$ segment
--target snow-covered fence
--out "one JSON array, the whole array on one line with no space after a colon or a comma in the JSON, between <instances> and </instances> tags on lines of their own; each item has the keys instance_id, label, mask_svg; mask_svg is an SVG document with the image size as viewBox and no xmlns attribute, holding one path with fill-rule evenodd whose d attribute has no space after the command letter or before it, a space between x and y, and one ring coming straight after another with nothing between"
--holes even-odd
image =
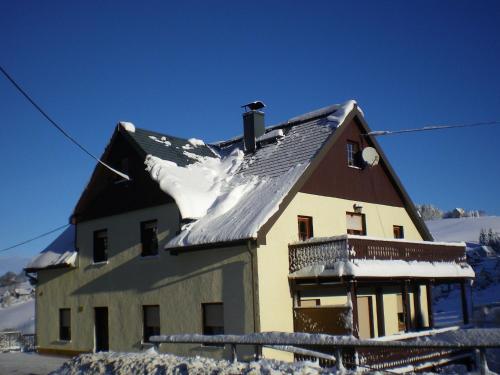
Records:
<instances>
[{"instance_id":1,"label":"snow-covered fence","mask_svg":"<svg viewBox=\"0 0 500 375\"><path fill-rule=\"evenodd\" d=\"M169 335L152 336L149 340L157 346L163 343L181 343L217 345L221 346L230 345L233 357L236 361L237 345L252 345L256 347L272 347L279 350L285 348L289 351L298 350L308 350L307 356L321 358L318 354L334 356L337 368L343 367L347 352L350 363L346 363L351 367L368 367L369 365L358 356L358 352L366 354L364 358L373 357L378 361L383 361L386 357L393 360L394 365L398 366L413 365L411 356L415 355L418 360L443 359L443 355L451 358L450 354L459 353L470 357L472 350L478 350L482 353L488 348L500 348L500 329L462 329L453 331L439 332L431 332L427 335L405 340L390 340L386 341L357 339L352 336L337 336L322 334L271 332L240 335L215 335L211 336L195 334ZM485 355L480 355L478 368L486 368ZM395 352L404 353L408 361L402 361L399 357L395 360Z\"/></svg>"},{"instance_id":2,"label":"snow-covered fence","mask_svg":"<svg viewBox=\"0 0 500 375\"><path fill-rule=\"evenodd\" d=\"M23 335L20 331L5 331L0 333L0 351L22 351L26 352L35 350L35 334L27 334Z\"/></svg>"},{"instance_id":3,"label":"snow-covered fence","mask_svg":"<svg viewBox=\"0 0 500 375\"><path fill-rule=\"evenodd\" d=\"M0 332L0 350L3 351L7 351L20 350L21 348L21 332L15 331L6 331L4 332Z\"/></svg>"}]
</instances>

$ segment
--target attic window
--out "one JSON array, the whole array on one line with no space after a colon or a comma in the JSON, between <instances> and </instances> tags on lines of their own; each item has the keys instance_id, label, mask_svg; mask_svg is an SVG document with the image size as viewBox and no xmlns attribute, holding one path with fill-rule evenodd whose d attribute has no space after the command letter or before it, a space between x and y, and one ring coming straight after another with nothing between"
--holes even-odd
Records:
<instances>
[{"instance_id":1,"label":"attic window","mask_svg":"<svg viewBox=\"0 0 500 375\"><path fill-rule=\"evenodd\" d=\"M404 230L403 226L398 225L394 225L393 228L393 232L395 240L396 239L403 239L404 237Z\"/></svg>"},{"instance_id":2,"label":"attic window","mask_svg":"<svg viewBox=\"0 0 500 375\"><path fill-rule=\"evenodd\" d=\"M358 142L348 141L346 151L347 149L347 165L350 167L358 168L362 168L362 165L360 153L360 147Z\"/></svg>"},{"instance_id":3,"label":"attic window","mask_svg":"<svg viewBox=\"0 0 500 375\"><path fill-rule=\"evenodd\" d=\"M312 237L313 237L313 226L312 217L306 216L298 216L298 236L300 241L304 241Z\"/></svg>"}]
</instances>

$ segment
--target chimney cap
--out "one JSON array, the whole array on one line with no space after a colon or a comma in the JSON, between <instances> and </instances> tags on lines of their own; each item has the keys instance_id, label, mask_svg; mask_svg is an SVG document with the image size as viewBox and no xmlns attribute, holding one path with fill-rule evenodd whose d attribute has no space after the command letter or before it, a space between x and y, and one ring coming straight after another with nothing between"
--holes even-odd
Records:
<instances>
[{"instance_id":1,"label":"chimney cap","mask_svg":"<svg viewBox=\"0 0 500 375\"><path fill-rule=\"evenodd\" d=\"M241 108L245 108L245 111L252 110L258 110L263 108L267 106L261 101L257 100L258 101L251 102L241 106Z\"/></svg>"}]
</instances>

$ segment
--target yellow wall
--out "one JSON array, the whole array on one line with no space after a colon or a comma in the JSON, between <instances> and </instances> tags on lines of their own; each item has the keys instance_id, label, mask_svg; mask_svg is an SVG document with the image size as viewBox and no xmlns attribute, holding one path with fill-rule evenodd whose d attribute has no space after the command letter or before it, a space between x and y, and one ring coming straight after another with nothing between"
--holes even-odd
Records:
<instances>
[{"instance_id":1,"label":"yellow wall","mask_svg":"<svg viewBox=\"0 0 500 375\"><path fill-rule=\"evenodd\" d=\"M226 333L242 334L254 331L251 272L251 260L246 246L197 251L173 256L162 249L166 241L175 234L178 224L178 212L174 205L160 206L82 223L77 225L78 268L71 270L47 270L39 272L39 284L37 290L37 338L39 347L53 349L91 351L94 347L94 307L107 306L109 314L109 337L110 351L133 351L141 349L143 332L142 305L160 305L161 334L202 333L202 321L201 302L224 302L224 321ZM146 258L140 257L140 221L158 219L159 255ZM93 231L105 228L108 232L108 262L104 264L93 264ZM58 341L58 310L65 307L71 308L72 334L71 342ZM203 348L198 345L180 345L163 349L187 355L201 355L221 356L222 350L212 348Z\"/></svg>"},{"instance_id":2,"label":"yellow wall","mask_svg":"<svg viewBox=\"0 0 500 375\"><path fill-rule=\"evenodd\" d=\"M368 236L387 238L393 238L393 225L400 225L404 227L405 239L412 240L422 240L421 236L404 208L361 202L302 193L297 193L266 235L264 243L259 244L257 251L258 267L258 283L260 326L262 331L276 331L293 332L293 317L292 313L293 303L288 280L288 244L298 241L297 224L297 215L313 216L313 229L315 237L341 235L347 232L345 213L353 210L353 205L357 203L363 206L362 212L366 215L366 228ZM265 350L266 355L290 360L290 355Z\"/></svg>"},{"instance_id":3,"label":"yellow wall","mask_svg":"<svg viewBox=\"0 0 500 375\"><path fill-rule=\"evenodd\" d=\"M161 334L202 332L201 302L224 302L224 320L226 333L244 333L256 330L293 332L292 300L288 278L288 244L297 241L297 215L313 216L315 237L346 234L345 211L351 211L354 203L361 204L366 215L367 235L392 238L392 225L404 225L406 240L422 240L404 208L394 207L298 193L282 213L255 252L258 272L256 276L258 316L254 324L251 257L246 246L205 250L173 256L162 250L163 246L175 233L178 227L178 212L174 204L159 206L77 224L78 267L73 270L47 270L39 272L39 285L37 290L38 342L41 348L89 351L94 350L94 307L107 306L109 310L110 349L117 351L141 350L142 346L142 305L160 304ZM158 219L159 256L140 258L140 221ZM108 262L104 264L92 264L93 230L108 229ZM58 308L71 307L72 327L72 342L58 341ZM224 354L221 349L203 348L198 345L165 346L161 349L185 355L207 355L219 357ZM276 358L291 359L292 355L266 349L263 354ZM324 297L325 303L345 303L345 297ZM373 295L374 314L376 320L376 301L373 291L360 291L360 295ZM386 309L391 309L391 294L383 296ZM390 325L394 320L386 316L387 335L391 332Z\"/></svg>"}]
</instances>

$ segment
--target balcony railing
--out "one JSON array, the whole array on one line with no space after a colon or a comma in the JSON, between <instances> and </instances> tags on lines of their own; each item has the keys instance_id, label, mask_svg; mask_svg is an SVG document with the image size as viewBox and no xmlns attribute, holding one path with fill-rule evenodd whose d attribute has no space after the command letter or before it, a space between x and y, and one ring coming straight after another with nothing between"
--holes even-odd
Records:
<instances>
[{"instance_id":1,"label":"balcony railing","mask_svg":"<svg viewBox=\"0 0 500 375\"><path fill-rule=\"evenodd\" d=\"M297 271L308 266L323 265L327 268L340 261L347 261L356 259L379 260L394 260L432 262L450 262L460 264L466 263L465 244L461 243L443 243L423 241L417 242L398 240L391 240L352 235L344 235L342 236L310 239L306 241L289 244L289 269L290 273Z\"/></svg>"}]
</instances>

